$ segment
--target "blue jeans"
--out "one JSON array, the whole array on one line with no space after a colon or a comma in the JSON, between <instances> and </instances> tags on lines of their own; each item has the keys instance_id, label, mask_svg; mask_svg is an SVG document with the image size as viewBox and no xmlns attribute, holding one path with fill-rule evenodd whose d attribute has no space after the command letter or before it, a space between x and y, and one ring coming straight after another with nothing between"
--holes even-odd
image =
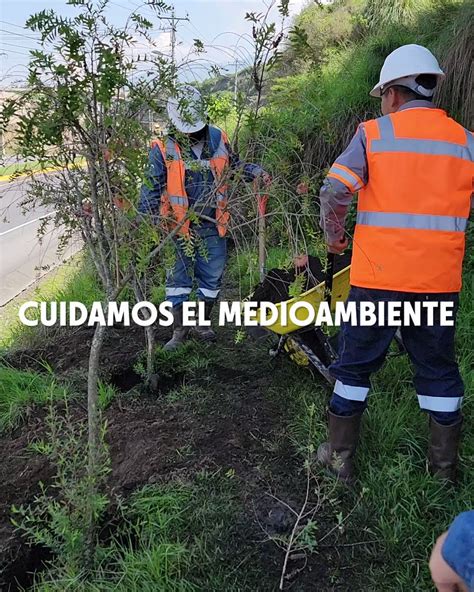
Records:
<instances>
[{"instance_id":1,"label":"blue jeans","mask_svg":"<svg viewBox=\"0 0 474 592\"><path fill-rule=\"evenodd\" d=\"M176 242L177 258L173 270L168 274L166 282L166 299L176 306L188 300L196 282L198 300L214 302L218 297L220 290L222 278L227 258L227 239L219 237L217 230L213 227L200 229L197 231L202 243L202 248L195 250L194 258L187 256L183 251L178 242Z\"/></svg>"},{"instance_id":2,"label":"blue jeans","mask_svg":"<svg viewBox=\"0 0 474 592\"><path fill-rule=\"evenodd\" d=\"M434 326L428 326L426 322L426 314L420 326L405 326L400 328L403 344L414 367L414 384L421 409L430 413L436 421L445 424L455 423L459 418L464 389L455 356L455 326L440 326L439 315L435 311ZM370 385L370 376L382 366L391 342L395 335L398 327L380 326L353 326L345 322L341 328L338 359L329 369L336 382L329 407L335 414L346 415L361 412L365 407ZM453 302L455 315L460 297L456 293L444 294L421 294L352 287L348 299L358 305L361 301L382 302L392 301L413 303L426 301Z\"/></svg>"}]
</instances>

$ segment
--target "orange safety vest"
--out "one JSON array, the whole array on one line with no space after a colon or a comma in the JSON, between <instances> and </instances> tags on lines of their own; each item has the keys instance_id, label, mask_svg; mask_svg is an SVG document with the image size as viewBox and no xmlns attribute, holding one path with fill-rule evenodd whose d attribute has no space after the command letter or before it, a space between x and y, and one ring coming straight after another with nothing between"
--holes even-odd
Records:
<instances>
[{"instance_id":1,"label":"orange safety vest","mask_svg":"<svg viewBox=\"0 0 474 592\"><path fill-rule=\"evenodd\" d=\"M367 143L368 183L359 191L357 221L355 230L350 283L355 286L399 291L429 293L458 292L461 288L462 264L465 248L465 232L470 211L474 174L474 136L448 116L445 111L433 108L412 108L362 123Z\"/></svg>"},{"instance_id":2,"label":"orange safety vest","mask_svg":"<svg viewBox=\"0 0 474 592\"><path fill-rule=\"evenodd\" d=\"M173 218L172 228L178 224L182 224L178 233L188 237L190 229L190 221L187 217L189 204L185 188L185 163L182 157L180 148L176 141L168 137L165 143L160 140L154 140L151 147L158 146L161 151L167 170L167 186L161 197L160 214L161 219L166 222ZM209 162L215 180L216 190L216 222L219 236L224 237L227 231L230 219L230 215L227 209L228 203L228 187L226 183L226 174L229 166L230 156L227 148L228 139L224 131L220 130L221 135L219 145Z\"/></svg>"}]
</instances>

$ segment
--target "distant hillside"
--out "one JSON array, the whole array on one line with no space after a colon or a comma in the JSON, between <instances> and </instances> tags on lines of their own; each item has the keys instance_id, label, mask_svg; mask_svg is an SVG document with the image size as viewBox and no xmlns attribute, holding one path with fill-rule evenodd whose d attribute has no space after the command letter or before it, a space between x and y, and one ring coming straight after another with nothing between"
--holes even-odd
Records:
<instances>
[{"instance_id":1,"label":"distant hillside","mask_svg":"<svg viewBox=\"0 0 474 592\"><path fill-rule=\"evenodd\" d=\"M224 92L234 93L235 89L236 77L234 73L223 73L212 77L211 77L202 82L197 85L203 93L207 95L219 92L219 93ZM243 93L249 97L253 97L256 93L252 80L252 70L250 66L237 72L237 91Z\"/></svg>"}]
</instances>

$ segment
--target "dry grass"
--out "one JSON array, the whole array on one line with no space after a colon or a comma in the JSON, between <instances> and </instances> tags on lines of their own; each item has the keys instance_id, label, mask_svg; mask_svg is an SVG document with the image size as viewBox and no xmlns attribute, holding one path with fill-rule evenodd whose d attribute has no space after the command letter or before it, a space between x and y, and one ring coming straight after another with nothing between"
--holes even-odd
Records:
<instances>
[{"instance_id":1,"label":"dry grass","mask_svg":"<svg viewBox=\"0 0 474 592\"><path fill-rule=\"evenodd\" d=\"M460 10L448 33L444 38L441 44L440 51L441 65L447 75L439 90L437 101L440 106L449 106L449 112L458 118L461 123L469 129L473 129L474 119L474 95L472 91L474 87L474 45L472 41L474 34L474 4L466 1Z\"/></svg>"}]
</instances>

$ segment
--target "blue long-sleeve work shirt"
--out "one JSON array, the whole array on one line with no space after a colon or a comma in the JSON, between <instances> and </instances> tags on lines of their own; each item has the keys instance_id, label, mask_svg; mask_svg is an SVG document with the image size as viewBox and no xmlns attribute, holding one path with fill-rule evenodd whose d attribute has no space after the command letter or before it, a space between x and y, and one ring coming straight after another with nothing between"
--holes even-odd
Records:
<instances>
[{"instance_id":1,"label":"blue long-sleeve work shirt","mask_svg":"<svg viewBox=\"0 0 474 592\"><path fill-rule=\"evenodd\" d=\"M138 210L141 214L150 214L156 219L159 214L160 201L167 184L167 170L161 151L157 145L150 149L149 156L149 170L147 175L149 183L142 186ZM199 203L206 204L215 190L215 181L210 167L192 166L192 161L199 161L198 155L190 148L185 148L182 155L185 162L185 188L188 198L190 208L195 208ZM244 181L250 182L265 172L259 165L242 162L236 154L232 152L231 147L227 145L230 158L230 168L235 171L241 170ZM203 151L212 154L213 151L208 148L210 141L209 133L206 133L204 141ZM211 218L215 218L215 208L207 207L201 211ZM213 226L212 222L204 220L200 223L201 228Z\"/></svg>"},{"instance_id":2,"label":"blue long-sleeve work shirt","mask_svg":"<svg viewBox=\"0 0 474 592\"><path fill-rule=\"evenodd\" d=\"M466 584L468 588L469 592L474 592L474 510L459 514L450 527L442 548L442 555L444 559Z\"/></svg>"}]
</instances>

